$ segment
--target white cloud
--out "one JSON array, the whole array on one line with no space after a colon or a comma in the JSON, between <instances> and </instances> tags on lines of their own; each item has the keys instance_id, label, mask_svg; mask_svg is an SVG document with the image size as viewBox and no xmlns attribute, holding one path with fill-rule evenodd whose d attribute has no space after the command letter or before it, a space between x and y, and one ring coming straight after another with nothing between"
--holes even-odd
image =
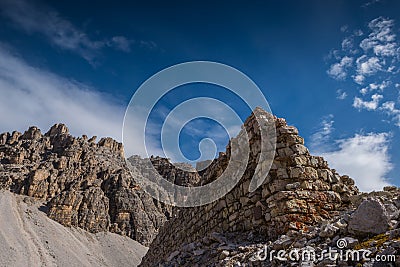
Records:
<instances>
[{"instance_id":1,"label":"white cloud","mask_svg":"<svg viewBox=\"0 0 400 267\"><path fill-rule=\"evenodd\" d=\"M115 47L115 48L124 52L130 52L131 50L131 45L135 42L132 40L130 40L123 36L113 36L110 41L107 42L107 45L111 47Z\"/></svg>"},{"instance_id":2,"label":"white cloud","mask_svg":"<svg viewBox=\"0 0 400 267\"><path fill-rule=\"evenodd\" d=\"M349 37L348 37L343 40L341 45L343 50L351 50L353 47L353 40Z\"/></svg>"},{"instance_id":3,"label":"white cloud","mask_svg":"<svg viewBox=\"0 0 400 267\"><path fill-rule=\"evenodd\" d=\"M382 91L386 88L391 84L390 81L384 81L380 83L373 83L369 84L369 88L372 90L378 90Z\"/></svg>"},{"instance_id":4,"label":"white cloud","mask_svg":"<svg viewBox=\"0 0 400 267\"><path fill-rule=\"evenodd\" d=\"M373 110L378 112L385 113L398 125L400 122L400 115L390 112L390 108L386 103L386 107L379 106L381 102L389 102L398 101L400 104L400 93L397 89L398 80L398 76L400 72L400 44L397 40L396 34L398 30L395 26L395 21L389 18L379 17L369 21L365 34L360 30L345 29L347 36L344 37L341 44L341 49L337 50L332 49L331 51L335 51L335 59L329 58L330 61L341 59L354 58L354 62L350 64L345 64L348 60L344 62L340 61L331 65L327 72L334 79L347 81L348 76L357 84L360 85L355 87L357 95L354 98L352 106L357 109ZM337 98L345 97L342 92L337 92ZM366 98L370 94L374 94L370 100ZM358 45L361 49L355 49Z\"/></svg>"},{"instance_id":5,"label":"white cloud","mask_svg":"<svg viewBox=\"0 0 400 267\"><path fill-rule=\"evenodd\" d=\"M23 131L33 125L38 126L44 133L55 123L65 123L69 128L72 134L77 135L85 134L90 135L109 136L121 141L122 122L124 111L123 106L112 100L111 96L102 94L85 85L78 82L61 77L48 71L30 66L20 58L12 54L0 44L0 96L0 122L0 132L16 130Z\"/></svg>"},{"instance_id":6,"label":"white cloud","mask_svg":"<svg viewBox=\"0 0 400 267\"><path fill-rule=\"evenodd\" d=\"M370 22L368 26L372 31L371 35L370 33L370 37L371 37L382 42L391 42L395 40L396 35L392 32L392 28L394 25L394 20L388 19L382 17L378 17Z\"/></svg>"},{"instance_id":7,"label":"white cloud","mask_svg":"<svg viewBox=\"0 0 400 267\"><path fill-rule=\"evenodd\" d=\"M333 141L331 135L334 129L334 125L333 114L324 117L320 125L320 129L310 137L310 148L313 154L321 155L327 160L330 166L335 169L341 174L348 174L353 178L361 191L381 190L385 186L390 185L385 176L389 173L393 167L388 151L391 135L387 133L356 134L352 137Z\"/></svg>"},{"instance_id":8,"label":"white cloud","mask_svg":"<svg viewBox=\"0 0 400 267\"><path fill-rule=\"evenodd\" d=\"M393 119L395 122L396 126L400 127L400 109L397 109L395 106L395 102L393 101L388 101L384 103L383 103L380 109L384 111L393 117Z\"/></svg>"},{"instance_id":9,"label":"white cloud","mask_svg":"<svg viewBox=\"0 0 400 267\"><path fill-rule=\"evenodd\" d=\"M400 113L400 110L395 108L395 102L391 101L389 101L382 104L382 109L386 110L391 113L396 114Z\"/></svg>"},{"instance_id":10,"label":"white cloud","mask_svg":"<svg viewBox=\"0 0 400 267\"><path fill-rule=\"evenodd\" d=\"M370 83L368 86L361 89L360 88L360 93L363 95L367 94L369 92L373 92L371 91L377 90L381 92L391 84L391 82L389 81L383 81L380 83Z\"/></svg>"},{"instance_id":11,"label":"white cloud","mask_svg":"<svg viewBox=\"0 0 400 267\"><path fill-rule=\"evenodd\" d=\"M347 69L352 65L353 59L350 57L346 56L342 58L340 62L333 64L327 72L330 76L336 79L341 80L345 79L347 75Z\"/></svg>"},{"instance_id":12,"label":"white cloud","mask_svg":"<svg viewBox=\"0 0 400 267\"><path fill-rule=\"evenodd\" d=\"M353 78L355 82L361 85L364 82L365 78L363 75L354 75Z\"/></svg>"},{"instance_id":13,"label":"white cloud","mask_svg":"<svg viewBox=\"0 0 400 267\"><path fill-rule=\"evenodd\" d=\"M342 100L346 99L348 95L347 94L346 92L341 89L338 89L336 92L337 96L337 99Z\"/></svg>"},{"instance_id":14,"label":"white cloud","mask_svg":"<svg viewBox=\"0 0 400 267\"><path fill-rule=\"evenodd\" d=\"M377 41L376 40L372 40L369 38L365 38L367 39L363 39L360 43L360 47L366 52L371 49L373 49L374 46L377 45Z\"/></svg>"},{"instance_id":15,"label":"white cloud","mask_svg":"<svg viewBox=\"0 0 400 267\"><path fill-rule=\"evenodd\" d=\"M321 154L329 163L331 167L336 169L340 174L347 174L353 178L361 191L365 191L382 190L382 187L390 185L385 176L393 168L388 151L388 145L390 137L389 133L370 133L365 135L356 134L354 137L343 139L337 141L338 146L338 150Z\"/></svg>"},{"instance_id":16,"label":"white cloud","mask_svg":"<svg viewBox=\"0 0 400 267\"><path fill-rule=\"evenodd\" d=\"M366 8L370 6L379 2L381 1L379 0L372 0L368 2L367 2L360 7Z\"/></svg>"},{"instance_id":17,"label":"white cloud","mask_svg":"<svg viewBox=\"0 0 400 267\"><path fill-rule=\"evenodd\" d=\"M362 30L359 29L354 31L354 35L359 37L363 35L364 34Z\"/></svg>"},{"instance_id":18,"label":"white cloud","mask_svg":"<svg viewBox=\"0 0 400 267\"><path fill-rule=\"evenodd\" d=\"M343 58L359 55L356 60L355 69L353 69L351 63L348 67L340 62L332 65L328 71L328 74L335 79L342 80L346 79L348 72L354 71L355 72L352 76L354 81L359 84L363 84L368 76L373 76L379 72L393 73L396 68L396 64L400 56L400 47L396 40L396 35L393 30L394 24L394 20L381 17L371 20L368 25L370 32L367 37L359 41L359 45L362 49L362 51L355 49L354 50L355 42L363 34L361 30L354 31L353 33L343 39L341 45L341 54L344 54Z\"/></svg>"},{"instance_id":19,"label":"white cloud","mask_svg":"<svg viewBox=\"0 0 400 267\"><path fill-rule=\"evenodd\" d=\"M393 32L394 20L387 19L380 17L371 21L368 25L371 31L368 37L364 39L360 42L360 46L366 53L371 49L376 56L386 56L384 57L395 56L398 52L398 46L396 42L395 43L396 36Z\"/></svg>"},{"instance_id":20,"label":"white cloud","mask_svg":"<svg viewBox=\"0 0 400 267\"><path fill-rule=\"evenodd\" d=\"M375 57L367 58L367 56L363 55L356 60L357 68L357 73L360 75L366 76L374 74L380 70L382 69L382 67L379 58Z\"/></svg>"},{"instance_id":21,"label":"white cloud","mask_svg":"<svg viewBox=\"0 0 400 267\"><path fill-rule=\"evenodd\" d=\"M339 50L334 49L330 51L329 54L324 57L324 60L327 62L332 59L339 60L341 59L340 52Z\"/></svg>"},{"instance_id":22,"label":"white cloud","mask_svg":"<svg viewBox=\"0 0 400 267\"><path fill-rule=\"evenodd\" d=\"M310 146L311 150L316 151L321 151L329 149L327 146L329 143L330 136L334 129L333 125L334 123L334 119L333 121L334 116L331 114L328 115L323 117L318 129L315 133L311 135L310 140Z\"/></svg>"},{"instance_id":23,"label":"white cloud","mask_svg":"<svg viewBox=\"0 0 400 267\"><path fill-rule=\"evenodd\" d=\"M1 13L8 18L17 26L29 33L39 33L45 36L52 44L57 46L62 49L71 51L78 54L93 65L100 49L107 47L111 47L126 52L130 52L130 45L134 42L122 36L117 36L113 37L109 40L93 40L82 30L73 25L71 22L63 18L54 10L48 7L35 5L30 1L20 0L1 0L0 7Z\"/></svg>"},{"instance_id":24,"label":"white cloud","mask_svg":"<svg viewBox=\"0 0 400 267\"><path fill-rule=\"evenodd\" d=\"M374 53L378 56L395 56L397 52L397 47L396 43L388 43L386 44L378 44L373 47Z\"/></svg>"},{"instance_id":25,"label":"white cloud","mask_svg":"<svg viewBox=\"0 0 400 267\"><path fill-rule=\"evenodd\" d=\"M382 66L380 61L379 58L375 57L368 58L365 54L356 59L356 67L357 65L356 72L357 74L353 76L354 81L359 84L363 84L365 80L366 76L370 76L376 74L377 72L382 70Z\"/></svg>"},{"instance_id":26,"label":"white cloud","mask_svg":"<svg viewBox=\"0 0 400 267\"><path fill-rule=\"evenodd\" d=\"M365 88L360 89L360 93L363 95L367 94L368 93L368 89L370 88L366 87L363 87Z\"/></svg>"},{"instance_id":27,"label":"white cloud","mask_svg":"<svg viewBox=\"0 0 400 267\"><path fill-rule=\"evenodd\" d=\"M353 103L353 107L360 109L375 110L378 108L380 100L383 99L383 96L378 94L374 94L371 98L373 100L369 101L365 101L358 97L355 97Z\"/></svg>"},{"instance_id":28,"label":"white cloud","mask_svg":"<svg viewBox=\"0 0 400 267\"><path fill-rule=\"evenodd\" d=\"M387 70L387 72L392 73L393 73L396 67L397 66L392 66L394 65L390 66L389 66Z\"/></svg>"}]
</instances>

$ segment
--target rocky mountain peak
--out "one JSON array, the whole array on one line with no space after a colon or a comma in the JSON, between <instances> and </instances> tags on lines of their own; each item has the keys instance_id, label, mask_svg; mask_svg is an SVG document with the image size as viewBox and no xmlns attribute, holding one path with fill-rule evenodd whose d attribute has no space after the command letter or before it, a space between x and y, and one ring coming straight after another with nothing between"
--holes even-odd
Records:
<instances>
[{"instance_id":1,"label":"rocky mountain peak","mask_svg":"<svg viewBox=\"0 0 400 267\"><path fill-rule=\"evenodd\" d=\"M142 190L128 170L123 157L123 148L122 144L110 138L102 138L97 144L94 137L89 139L85 136L78 138L71 136L67 127L63 124L55 124L44 136L37 127L31 127L22 134L18 132L0 134L0 189L6 189L18 194L34 197L46 201L47 216L66 226L76 226L92 232L109 231L130 237L148 246L156 234L158 229L172 213L172 209L154 201Z\"/></svg>"},{"instance_id":2,"label":"rocky mountain peak","mask_svg":"<svg viewBox=\"0 0 400 267\"><path fill-rule=\"evenodd\" d=\"M24 139L36 140L40 138L42 135L41 131L36 126L32 126L26 131L24 133L21 138Z\"/></svg>"},{"instance_id":3,"label":"rocky mountain peak","mask_svg":"<svg viewBox=\"0 0 400 267\"><path fill-rule=\"evenodd\" d=\"M69 130L67 126L61 123L60 123L52 126L49 131L45 134L45 136L52 137L59 135L67 135L69 134Z\"/></svg>"}]
</instances>

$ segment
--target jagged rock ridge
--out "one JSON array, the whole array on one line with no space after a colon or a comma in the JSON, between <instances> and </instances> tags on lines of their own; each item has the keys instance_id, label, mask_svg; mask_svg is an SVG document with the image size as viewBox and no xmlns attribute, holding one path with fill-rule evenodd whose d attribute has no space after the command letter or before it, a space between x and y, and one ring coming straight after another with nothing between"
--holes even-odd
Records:
<instances>
[{"instance_id":1,"label":"jagged rock ridge","mask_svg":"<svg viewBox=\"0 0 400 267\"><path fill-rule=\"evenodd\" d=\"M85 135L80 138L76 138L70 135L67 127L62 124L55 124L44 136L37 127L31 127L24 134L17 132L0 134L0 189L7 189L16 193L47 200L48 216L66 226L76 226L92 232L109 231L128 236L148 246L156 235L158 230L171 215L173 209L154 200L141 189L127 168L123 156L123 145L110 138L103 138L96 144L96 136L89 139ZM177 169L165 159L157 157L151 159L157 168L171 181L189 185L200 178L192 173L186 173ZM141 165L139 157L137 164Z\"/></svg>"}]
</instances>

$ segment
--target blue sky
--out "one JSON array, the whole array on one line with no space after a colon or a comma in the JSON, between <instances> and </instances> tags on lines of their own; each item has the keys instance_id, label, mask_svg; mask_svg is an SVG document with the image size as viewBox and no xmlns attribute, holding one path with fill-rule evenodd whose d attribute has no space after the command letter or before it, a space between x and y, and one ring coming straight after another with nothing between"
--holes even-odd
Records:
<instances>
[{"instance_id":1,"label":"blue sky","mask_svg":"<svg viewBox=\"0 0 400 267\"><path fill-rule=\"evenodd\" d=\"M65 122L75 136L83 134L114 137L120 141L124 111L135 90L147 79L160 70L179 63L196 60L216 61L232 66L249 76L263 91L274 114L287 119L288 123L297 127L312 152L326 157L332 167L355 178L359 187L364 190L378 189L387 184L400 185L400 154L399 150L400 120L400 81L399 77L400 43L400 2L387 0L376 1L218 1L192 1L133 3L101 1L95 4L78 1L40 1L0 0L0 131L24 130L31 125L38 125L44 132L55 122ZM201 84L178 87L161 100L152 116L155 128L159 127L165 113L180 102L193 97L206 96L218 99L234 107L244 120L251 112L240 100L222 88ZM225 150L228 136L216 122L202 119L190 122L183 130L180 139L182 151L191 161L199 156L198 141L206 137L215 137L218 152ZM197 129L208 129L202 132Z\"/></svg>"}]
</instances>

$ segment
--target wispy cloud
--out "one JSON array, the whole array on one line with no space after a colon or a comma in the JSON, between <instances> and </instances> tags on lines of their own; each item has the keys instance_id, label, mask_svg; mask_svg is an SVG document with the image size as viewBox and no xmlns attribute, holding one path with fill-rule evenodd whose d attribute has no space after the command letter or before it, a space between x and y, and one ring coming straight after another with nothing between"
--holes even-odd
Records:
<instances>
[{"instance_id":1,"label":"wispy cloud","mask_svg":"<svg viewBox=\"0 0 400 267\"><path fill-rule=\"evenodd\" d=\"M372 0L370 1L369 1L363 4L361 7L366 8L367 8L375 4L380 2L380 0Z\"/></svg>"},{"instance_id":2,"label":"wispy cloud","mask_svg":"<svg viewBox=\"0 0 400 267\"><path fill-rule=\"evenodd\" d=\"M347 94L346 92L341 89L339 89L336 91L337 97L335 98L342 100L346 99L348 95Z\"/></svg>"},{"instance_id":3,"label":"wispy cloud","mask_svg":"<svg viewBox=\"0 0 400 267\"><path fill-rule=\"evenodd\" d=\"M349 25L344 25L340 27L340 31L343 32L347 32L349 27L347 26Z\"/></svg>"},{"instance_id":4,"label":"wispy cloud","mask_svg":"<svg viewBox=\"0 0 400 267\"><path fill-rule=\"evenodd\" d=\"M314 134L312 134L310 139L311 141L310 145L310 149L313 151L324 151L329 150L329 146L330 142L329 141L331 137L331 133L333 132L334 128L333 126L334 122L334 116L331 114L328 115L323 117L321 122L318 128Z\"/></svg>"},{"instance_id":5,"label":"wispy cloud","mask_svg":"<svg viewBox=\"0 0 400 267\"><path fill-rule=\"evenodd\" d=\"M135 42L132 40L130 40L123 36L113 36L107 43L108 46L113 47L119 50L126 52L130 52L131 50L131 45Z\"/></svg>"},{"instance_id":6,"label":"wispy cloud","mask_svg":"<svg viewBox=\"0 0 400 267\"><path fill-rule=\"evenodd\" d=\"M64 78L53 73L30 65L0 44L0 119L1 123L0 132L16 130L23 131L34 124L46 132L52 124L60 122L66 124L74 135L80 135L85 134L90 135L109 136L121 141L122 122L124 110L122 105L115 101L108 95L103 95L92 88L76 81Z\"/></svg>"},{"instance_id":7,"label":"wispy cloud","mask_svg":"<svg viewBox=\"0 0 400 267\"><path fill-rule=\"evenodd\" d=\"M135 41L123 36L118 36L97 40L90 38L88 34L63 17L55 10L50 7L43 5L35 4L31 1L21 0L0 0L0 6L1 14L12 21L18 27L30 34L39 33L46 37L50 43L62 49L70 51L79 55L92 64L96 64L96 59L103 48L108 47L125 52L130 52L131 48ZM156 44L150 43L154 46Z\"/></svg>"}]
</instances>

